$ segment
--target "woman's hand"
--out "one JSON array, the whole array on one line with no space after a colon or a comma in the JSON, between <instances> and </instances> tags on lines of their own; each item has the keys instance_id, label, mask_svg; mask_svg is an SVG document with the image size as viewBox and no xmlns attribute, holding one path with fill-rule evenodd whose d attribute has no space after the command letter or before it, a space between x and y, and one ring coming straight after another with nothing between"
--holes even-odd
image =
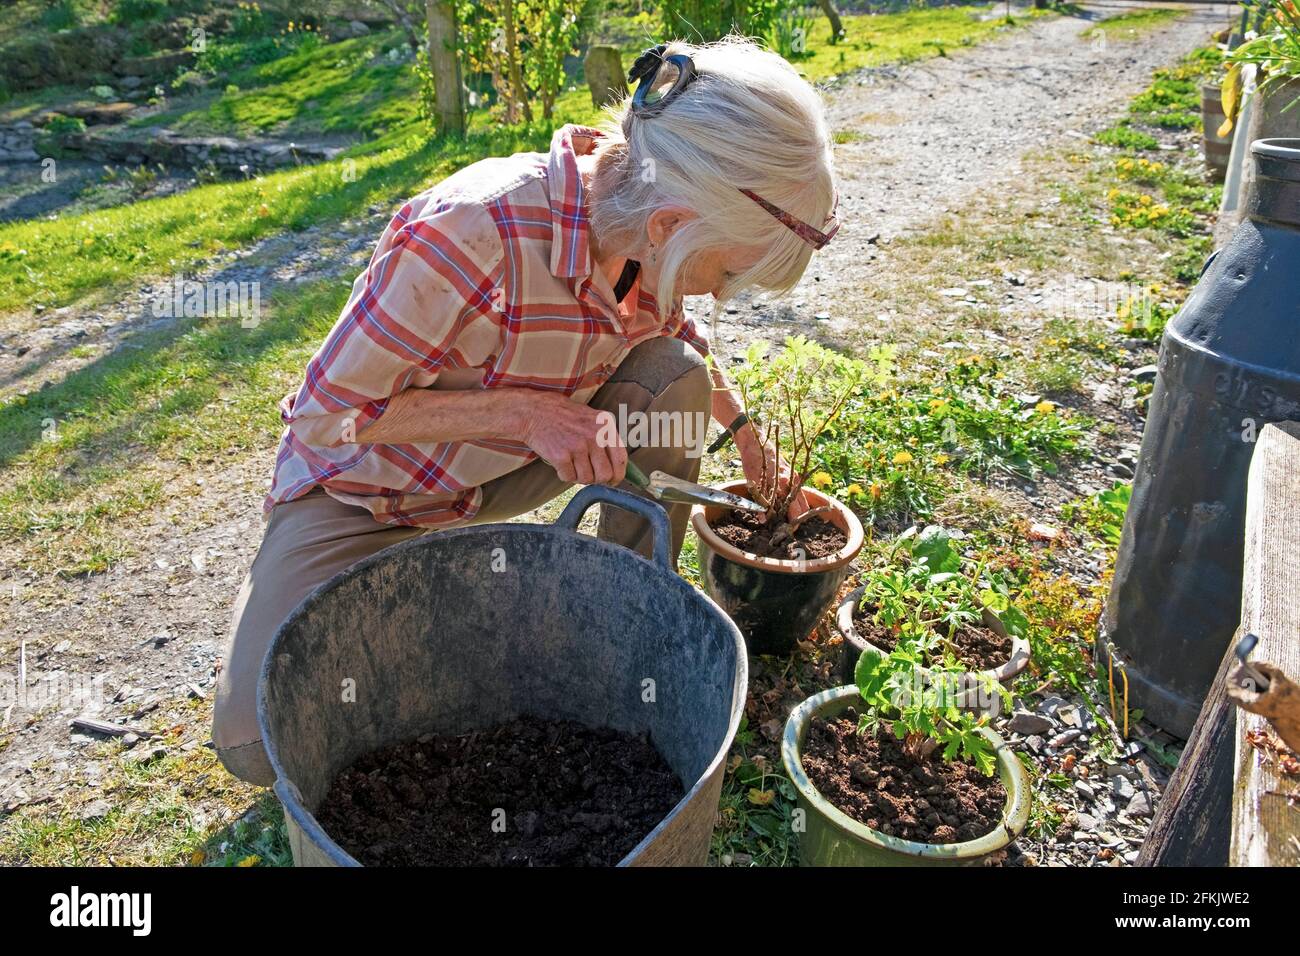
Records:
<instances>
[{"instance_id":1,"label":"woman's hand","mask_svg":"<svg viewBox=\"0 0 1300 956\"><path fill-rule=\"evenodd\" d=\"M772 475L777 475L777 493L782 494L789 488L792 477L790 466L771 443L764 443L751 424L746 423L733 437L741 458L742 469L752 491L762 485L769 489L772 485ZM796 519L811 508L802 489L791 502L787 515L781 517L788 521Z\"/></svg>"},{"instance_id":2,"label":"woman's hand","mask_svg":"<svg viewBox=\"0 0 1300 956\"><path fill-rule=\"evenodd\" d=\"M524 424L520 437L524 443L555 469L561 480L571 483L617 485L624 479L628 457L611 413L595 409L554 393L532 391L527 394L527 407L521 410Z\"/></svg>"}]
</instances>

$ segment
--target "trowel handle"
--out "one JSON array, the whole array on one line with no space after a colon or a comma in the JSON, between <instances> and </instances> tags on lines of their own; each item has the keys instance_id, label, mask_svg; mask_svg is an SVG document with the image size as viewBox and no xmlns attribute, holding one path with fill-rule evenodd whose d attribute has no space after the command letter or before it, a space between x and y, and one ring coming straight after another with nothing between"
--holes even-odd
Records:
<instances>
[{"instance_id":1,"label":"trowel handle","mask_svg":"<svg viewBox=\"0 0 1300 956\"><path fill-rule=\"evenodd\" d=\"M649 477L629 458L626 463L625 477L627 481L640 488L645 489L649 487Z\"/></svg>"}]
</instances>

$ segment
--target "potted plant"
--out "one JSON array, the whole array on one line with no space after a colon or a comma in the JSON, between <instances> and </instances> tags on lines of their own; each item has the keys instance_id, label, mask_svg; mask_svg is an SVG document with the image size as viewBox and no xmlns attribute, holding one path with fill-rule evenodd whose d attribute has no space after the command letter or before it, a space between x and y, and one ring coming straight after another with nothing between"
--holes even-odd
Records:
<instances>
[{"instance_id":1,"label":"potted plant","mask_svg":"<svg viewBox=\"0 0 1300 956\"><path fill-rule=\"evenodd\" d=\"M888 655L896 646L912 646L921 656L923 664L942 662L1005 684L1028 666L1031 654L1025 619L996 588L978 586L985 576L983 567L977 567L970 577L961 572L961 557L953 546L951 534L940 526L928 526L922 532L912 528L898 536L885 564L864 574L860 585L841 601L837 614L837 628L844 642L842 673L846 681L852 679L854 664L865 649ZM907 559L905 564L898 561L900 553Z\"/></svg>"},{"instance_id":2,"label":"potted plant","mask_svg":"<svg viewBox=\"0 0 1300 956\"><path fill-rule=\"evenodd\" d=\"M1296 108L1300 101L1300 12L1294 0L1283 0L1272 7L1259 26L1243 43L1227 55L1228 71L1221 85L1222 105L1226 118L1217 132L1223 137L1232 130L1244 98L1246 68L1253 67L1256 72L1255 94L1259 99L1251 124L1251 139L1296 136L1300 130ZM1280 125L1289 120L1288 128Z\"/></svg>"},{"instance_id":3,"label":"potted plant","mask_svg":"<svg viewBox=\"0 0 1300 956\"><path fill-rule=\"evenodd\" d=\"M993 861L1025 828L1031 806L1027 772L1002 739L987 726L988 717L960 708L953 690L959 673L931 666L922 680L919 654L905 646L885 656L868 649L856 663L856 683L825 691L806 700L793 711L785 727L782 745L783 766L795 787L803 824L799 839L802 864L817 866L976 865ZM986 692L1005 696L1007 692L990 679Z\"/></svg>"},{"instance_id":4,"label":"potted plant","mask_svg":"<svg viewBox=\"0 0 1300 956\"><path fill-rule=\"evenodd\" d=\"M788 338L777 355L767 358L768 342L752 345L734 377L748 415L766 446L780 450L790 467L787 474L767 464L756 482L736 481L723 489L761 503L767 509L760 515L726 508L696 506L691 524L698 538L701 578L705 591L730 615L745 636L750 654L788 654L810 631L833 602L865 537L861 523L847 506L806 483L818 439L833 422L850 395L867 379L866 366L802 337ZM792 509L792 503L807 501L807 510Z\"/></svg>"}]
</instances>

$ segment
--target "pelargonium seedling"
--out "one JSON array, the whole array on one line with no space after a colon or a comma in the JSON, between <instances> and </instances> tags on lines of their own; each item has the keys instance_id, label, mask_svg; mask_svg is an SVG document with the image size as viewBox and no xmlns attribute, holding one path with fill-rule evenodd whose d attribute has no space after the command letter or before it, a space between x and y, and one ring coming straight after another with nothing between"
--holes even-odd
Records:
<instances>
[{"instance_id":1,"label":"pelargonium seedling","mask_svg":"<svg viewBox=\"0 0 1300 956\"><path fill-rule=\"evenodd\" d=\"M855 668L855 680L862 703L858 728L859 733L891 732L901 741L904 752L919 763L940 749L943 761L967 760L988 777L996 770L996 753L993 745L980 731L990 720L985 714L977 715L959 706L973 682L985 695L997 694L1008 704L1011 695L990 676L966 673L959 667L946 664L923 666L921 652L917 647L900 646L886 656L868 648L860 657Z\"/></svg>"},{"instance_id":2,"label":"pelargonium seedling","mask_svg":"<svg viewBox=\"0 0 1300 956\"><path fill-rule=\"evenodd\" d=\"M946 655L956 655L950 639L961 627L980 623L984 607L978 583L984 576L983 565L977 566L970 578L961 572L961 557L953 547L951 533L938 526L930 526L919 532L912 528L897 537L886 565L869 571L862 579L863 593L858 606L865 612L870 612L875 621L898 635L900 645L909 645L933 657L937 646ZM908 563L901 566L895 560L900 551L908 553Z\"/></svg>"}]
</instances>

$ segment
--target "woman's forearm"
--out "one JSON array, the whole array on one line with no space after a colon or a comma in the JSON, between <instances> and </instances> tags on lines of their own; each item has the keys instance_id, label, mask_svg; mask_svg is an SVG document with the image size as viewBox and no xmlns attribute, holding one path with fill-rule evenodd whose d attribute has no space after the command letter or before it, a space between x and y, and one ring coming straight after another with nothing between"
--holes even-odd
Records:
<instances>
[{"instance_id":1,"label":"woman's forearm","mask_svg":"<svg viewBox=\"0 0 1300 956\"><path fill-rule=\"evenodd\" d=\"M710 372L713 382L711 412L713 419L724 428L728 428L745 409L739 395L730 383L722 369L715 364L711 366ZM754 429L747 425L741 428L734 438L738 448L753 442L757 443L757 437Z\"/></svg>"},{"instance_id":2,"label":"woman's forearm","mask_svg":"<svg viewBox=\"0 0 1300 956\"><path fill-rule=\"evenodd\" d=\"M392 397L384 414L361 429L356 435L357 443L450 442L492 438L522 441L524 429L522 406L530 390L514 388L442 390L410 388Z\"/></svg>"}]
</instances>

